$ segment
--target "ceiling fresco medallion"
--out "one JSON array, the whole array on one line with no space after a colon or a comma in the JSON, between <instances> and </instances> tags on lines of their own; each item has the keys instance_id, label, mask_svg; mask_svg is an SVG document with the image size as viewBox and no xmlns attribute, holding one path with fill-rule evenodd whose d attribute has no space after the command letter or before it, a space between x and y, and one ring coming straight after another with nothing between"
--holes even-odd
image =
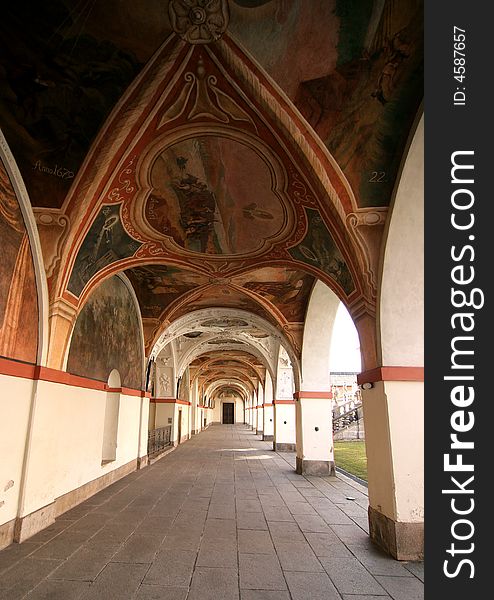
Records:
<instances>
[{"instance_id":1,"label":"ceiling fresco medallion","mask_svg":"<svg viewBox=\"0 0 494 600\"><path fill-rule=\"evenodd\" d=\"M169 13L171 25L176 33L183 39L192 44L206 44L218 40L226 30L229 20L229 13L228 0L171 0L169 3Z\"/></svg>"},{"instance_id":2,"label":"ceiling fresco medallion","mask_svg":"<svg viewBox=\"0 0 494 600\"><path fill-rule=\"evenodd\" d=\"M273 189L274 185L271 169L255 150L244 143L225 137L204 135L191 139L185 139L163 150L153 162L150 172L151 189L144 206L144 217L153 230L162 236L172 238L174 242L187 251L212 255L244 255L260 250L265 242L279 237L287 227L287 209Z\"/></svg>"}]
</instances>

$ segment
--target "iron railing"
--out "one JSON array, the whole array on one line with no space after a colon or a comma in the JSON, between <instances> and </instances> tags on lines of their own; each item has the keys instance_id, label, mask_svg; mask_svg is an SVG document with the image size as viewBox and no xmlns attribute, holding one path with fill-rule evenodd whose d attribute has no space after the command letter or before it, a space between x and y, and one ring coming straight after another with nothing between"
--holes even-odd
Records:
<instances>
[{"instance_id":1,"label":"iron railing","mask_svg":"<svg viewBox=\"0 0 494 600\"><path fill-rule=\"evenodd\" d=\"M167 447L171 445L171 425L148 431L148 456L152 457L158 454L162 451Z\"/></svg>"},{"instance_id":2,"label":"iron railing","mask_svg":"<svg viewBox=\"0 0 494 600\"><path fill-rule=\"evenodd\" d=\"M359 421L363 416L362 406L360 406L355 408L340 415L333 415L333 434L334 434L348 427L354 423Z\"/></svg>"}]
</instances>

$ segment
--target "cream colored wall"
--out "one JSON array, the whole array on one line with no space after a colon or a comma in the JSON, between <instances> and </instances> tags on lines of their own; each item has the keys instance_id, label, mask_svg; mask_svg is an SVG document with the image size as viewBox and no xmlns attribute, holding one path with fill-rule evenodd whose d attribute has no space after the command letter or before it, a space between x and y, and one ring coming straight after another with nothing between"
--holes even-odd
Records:
<instances>
[{"instance_id":1,"label":"cream colored wall","mask_svg":"<svg viewBox=\"0 0 494 600\"><path fill-rule=\"evenodd\" d=\"M153 401L153 403L149 403L148 420L148 429L151 430L155 429L157 427L156 422L156 405Z\"/></svg>"},{"instance_id":2,"label":"cream colored wall","mask_svg":"<svg viewBox=\"0 0 494 600\"><path fill-rule=\"evenodd\" d=\"M274 420L275 424L274 429L275 438L277 443L289 443L294 444L296 441L296 417L295 404L276 404L274 413L275 415Z\"/></svg>"},{"instance_id":3,"label":"cream colored wall","mask_svg":"<svg viewBox=\"0 0 494 600\"><path fill-rule=\"evenodd\" d=\"M181 430L181 437L190 436L190 432L189 425L190 421L189 416L189 406L184 404L174 404L174 414L173 425L172 440L178 442L178 436L179 428L178 424L179 416L181 410L182 425Z\"/></svg>"},{"instance_id":4,"label":"cream colored wall","mask_svg":"<svg viewBox=\"0 0 494 600\"><path fill-rule=\"evenodd\" d=\"M175 403L155 403L155 427L159 428L174 424L173 423L174 419L175 407ZM173 421L168 422L169 417Z\"/></svg>"},{"instance_id":5,"label":"cream colored wall","mask_svg":"<svg viewBox=\"0 0 494 600\"><path fill-rule=\"evenodd\" d=\"M39 380L38 386L24 497L25 501L21 509L21 516L28 514L52 502L58 497L134 460L143 449L145 433L147 429L147 410L141 415L141 398L133 396L120 395L116 460L101 466L106 392L69 386Z\"/></svg>"},{"instance_id":6,"label":"cream colored wall","mask_svg":"<svg viewBox=\"0 0 494 600\"><path fill-rule=\"evenodd\" d=\"M424 365L423 348L424 329L423 316L424 274L424 191L423 183L424 163L424 125L422 117L413 139L398 188L391 218L384 257L380 298L380 325L382 360L382 365L407 366L420 366Z\"/></svg>"},{"instance_id":7,"label":"cream colored wall","mask_svg":"<svg viewBox=\"0 0 494 600\"><path fill-rule=\"evenodd\" d=\"M145 397L139 399L141 410L140 430L139 457L143 457L147 456L148 432L149 413L150 407L150 403L149 398Z\"/></svg>"},{"instance_id":8,"label":"cream colored wall","mask_svg":"<svg viewBox=\"0 0 494 600\"><path fill-rule=\"evenodd\" d=\"M390 424L393 467L395 476L397 521L420 522L424 520L424 384L420 382L393 382L385 382L385 389L387 398Z\"/></svg>"},{"instance_id":9,"label":"cream colored wall","mask_svg":"<svg viewBox=\"0 0 494 600\"><path fill-rule=\"evenodd\" d=\"M321 281L317 281L310 298L304 328L302 354L302 377L300 389L307 391L325 391L330 389L330 372L329 368L332 332L336 315L340 302L335 293Z\"/></svg>"},{"instance_id":10,"label":"cream colored wall","mask_svg":"<svg viewBox=\"0 0 494 600\"><path fill-rule=\"evenodd\" d=\"M332 425L332 417L331 400L327 399L322 399L302 398L296 402L297 434L300 432L300 436L297 436L297 456L302 459L306 460L323 461L334 461Z\"/></svg>"},{"instance_id":11,"label":"cream colored wall","mask_svg":"<svg viewBox=\"0 0 494 600\"><path fill-rule=\"evenodd\" d=\"M215 406L214 409L208 411L211 413L211 422L220 423L221 423L222 419L222 403L218 398L215 402Z\"/></svg>"},{"instance_id":12,"label":"cream colored wall","mask_svg":"<svg viewBox=\"0 0 494 600\"><path fill-rule=\"evenodd\" d=\"M30 407L33 387L33 382L28 379L0 375L0 422L2 426L2 431L0 437L0 525L10 521L16 518L20 493L25 444L28 427ZM13 485L5 489L12 480Z\"/></svg>"},{"instance_id":13,"label":"cream colored wall","mask_svg":"<svg viewBox=\"0 0 494 600\"><path fill-rule=\"evenodd\" d=\"M375 382L373 389L363 390L363 399L366 433L366 449L368 460L369 498L372 506L394 520L405 522L421 522L424 517L424 426L424 395L422 382Z\"/></svg>"},{"instance_id":14,"label":"cream colored wall","mask_svg":"<svg viewBox=\"0 0 494 600\"><path fill-rule=\"evenodd\" d=\"M216 400L215 407L213 410L208 409L207 412L211 413L209 422L222 423L222 415L223 407L222 409L223 402L234 402L235 406L234 411L234 417L235 423L244 423L244 407L243 402L240 398L236 397L237 398L230 397L232 398L226 398L223 400Z\"/></svg>"}]
</instances>

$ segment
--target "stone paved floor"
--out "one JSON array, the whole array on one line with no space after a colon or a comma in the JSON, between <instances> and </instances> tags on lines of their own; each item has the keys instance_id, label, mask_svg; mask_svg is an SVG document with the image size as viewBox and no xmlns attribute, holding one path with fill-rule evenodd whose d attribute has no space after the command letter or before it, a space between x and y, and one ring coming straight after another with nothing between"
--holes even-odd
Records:
<instances>
[{"instance_id":1,"label":"stone paved floor","mask_svg":"<svg viewBox=\"0 0 494 600\"><path fill-rule=\"evenodd\" d=\"M272 453L269 443L263 442L245 426L215 425L181 446L149 467L126 477L63 515L51 526L22 544L15 544L0 552L0 598L11 600L26 598L30 600L111 600L385 600L418 600L423 598L423 563L399 563L382 554L372 546L367 535L366 496L357 484L337 478L314 478L295 475L293 468L294 455Z\"/></svg>"}]
</instances>

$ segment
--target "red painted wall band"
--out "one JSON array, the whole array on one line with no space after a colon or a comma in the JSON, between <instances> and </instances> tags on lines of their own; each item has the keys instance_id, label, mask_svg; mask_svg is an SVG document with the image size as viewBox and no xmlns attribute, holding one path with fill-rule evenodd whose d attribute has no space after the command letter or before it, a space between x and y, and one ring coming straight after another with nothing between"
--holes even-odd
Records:
<instances>
[{"instance_id":1,"label":"red painted wall band","mask_svg":"<svg viewBox=\"0 0 494 600\"><path fill-rule=\"evenodd\" d=\"M263 407L266 407L273 406L273 403L265 403L264 402Z\"/></svg>"},{"instance_id":2,"label":"red painted wall band","mask_svg":"<svg viewBox=\"0 0 494 600\"><path fill-rule=\"evenodd\" d=\"M190 402L176 399L174 398L151 398L150 402L158 404L164 403L162 404L177 404L190 406L191 404ZM206 407L199 407L202 408L208 408Z\"/></svg>"},{"instance_id":3,"label":"red painted wall band","mask_svg":"<svg viewBox=\"0 0 494 600\"><path fill-rule=\"evenodd\" d=\"M0 357L0 374L17 377L32 379L34 379L36 366L33 364L20 362L2 357Z\"/></svg>"},{"instance_id":4,"label":"red painted wall band","mask_svg":"<svg viewBox=\"0 0 494 600\"><path fill-rule=\"evenodd\" d=\"M365 383L372 383L382 381L413 381L424 382L424 367L415 367L409 366L405 367L401 366L384 366L363 372L357 375L357 382L360 386Z\"/></svg>"},{"instance_id":5,"label":"red painted wall band","mask_svg":"<svg viewBox=\"0 0 494 600\"><path fill-rule=\"evenodd\" d=\"M141 397L150 397L150 393L139 390L124 387L120 388L109 388L107 383L75 375L62 371L54 369L16 361L8 358L0 357L0 374L17 377L48 382L101 391L117 392L126 395Z\"/></svg>"},{"instance_id":6,"label":"red painted wall band","mask_svg":"<svg viewBox=\"0 0 494 600\"><path fill-rule=\"evenodd\" d=\"M295 400L280 400L276 399L278 400L273 400L273 405L291 404L295 404Z\"/></svg>"},{"instance_id":7,"label":"red painted wall band","mask_svg":"<svg viewBox=\"0 0 494 600\"><path fill-rule=\"evenodd\" d=\"M294 393L294 398L297 399L333 399L333 394L329 391L319 391L321 392L313 391L300 391Z\"/></svg>"}]
</instances>

